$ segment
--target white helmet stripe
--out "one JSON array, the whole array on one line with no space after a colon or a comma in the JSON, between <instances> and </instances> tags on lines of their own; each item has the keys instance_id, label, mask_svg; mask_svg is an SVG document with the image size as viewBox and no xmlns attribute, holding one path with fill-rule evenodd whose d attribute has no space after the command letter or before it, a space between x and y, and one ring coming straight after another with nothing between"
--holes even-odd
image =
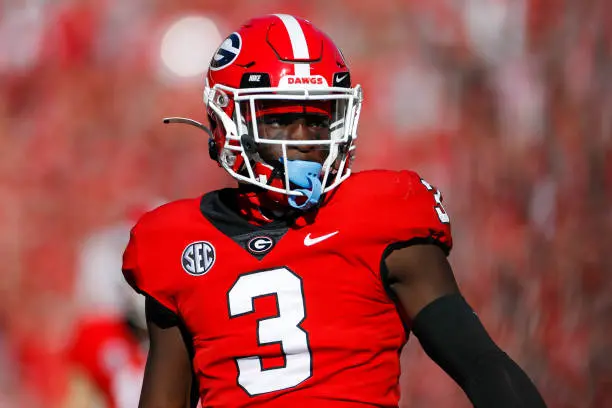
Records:
<instances>
[{"instance_id":1,"label":"white helmet stripe","mask_svg":"<svg viewBox=\"0 0 612 408\"><path fill-rule=\"evenodd\" d=\"M296 59L309 59L310 57L305 35L297 19L291 15L281 14L276 14L277 17L281 19L288 33L292 47L293 53L293 57ZM306 63L296 63L294 66L294 75L299 76L310 76L310 64Z\"/></svg>"}]
</instances>

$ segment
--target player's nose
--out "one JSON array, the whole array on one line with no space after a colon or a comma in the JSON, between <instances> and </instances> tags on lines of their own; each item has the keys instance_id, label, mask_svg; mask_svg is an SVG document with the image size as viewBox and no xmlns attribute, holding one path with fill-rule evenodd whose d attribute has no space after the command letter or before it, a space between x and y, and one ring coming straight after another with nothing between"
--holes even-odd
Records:
<instances>
[{"instance_id":1,"label":"player's nose","mask_svg":"<svg viewBox=\"0 0 612 408\"><path fill-rule=\"evenodd\" d=\"M309 140L309 132L307 123L305 119L297 119L289 125L288 130L288 140L292 140L296 141L303 140Z\"/></svg>"}]
</instances>

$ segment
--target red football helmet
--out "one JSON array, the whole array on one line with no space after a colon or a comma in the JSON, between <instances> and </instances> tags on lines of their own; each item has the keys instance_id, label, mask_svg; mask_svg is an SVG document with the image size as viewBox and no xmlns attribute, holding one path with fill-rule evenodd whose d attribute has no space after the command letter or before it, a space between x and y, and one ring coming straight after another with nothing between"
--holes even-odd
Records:
<instances>
[{"instance_id":1,"label":"red football helmet","mask_svg":"<svg viewBox=\"0 0 612 408\"><path fill-rule=\"evenodd\" d=\"M336 187L350 175L351 158L357 133L357 127L362 101L362 91L359 85L352 87L349 70L341 52L328 36L306 20L288 15L277 14L252 19L226 38L213 56L206 79L204 98L211 127L211 157L240 182L249 183L269 191L275 202L287 202L298 208L308 208L316 203L320 195ZM278 140L267 136L258 129L264 116L272 113L325 114L330 136L324 139ZM311 162L293 163L287 157L287 146L307 145L313 148L322 148L327 152L323 163L314 166ZM266 162L257 151L263 145L280 145L282 156L277 163ZM304 203L303 207L296 204L296 199ZM319 190L312 195L312 189Z\"/></svg>"}]
</instances>

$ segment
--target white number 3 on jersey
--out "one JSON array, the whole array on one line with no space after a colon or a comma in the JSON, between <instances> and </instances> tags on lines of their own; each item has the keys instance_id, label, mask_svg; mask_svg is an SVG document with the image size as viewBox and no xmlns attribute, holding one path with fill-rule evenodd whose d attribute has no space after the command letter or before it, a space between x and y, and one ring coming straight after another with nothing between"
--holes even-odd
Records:
<instances>
[{"instance_id":1,"label":"white number 3 on jersey","mask_svg":"<svg viewBox=\"0 0 612 408\"><path fill-rule=\"evenodd\" d=\"M450 219L441 201L441 193L427 182L421 178L421 182L427 189L427 190L432 192L434 196L436 204L434 207L439 219L442 223L446 224L450 223Z\"/></svg>"},{"instance_id":2,"label":"white number 3 on jersey","mask_svg":"<svg viewBox=\"0 0 612 408\"><path fill-rule=\"evenodd\" d=\"M310 348L308 342L308 335L300 326L305 317L305 307L301 279L285 267L275 269L260 271L240 276L228 293L229 314L232 319L254 311L253 299L268 295L276 295L279 315L259 320L256 332L258 343L262 345L280 342L286 366L278 368L263 369L260 355L248 356L236 358L238 369L238 384L251 396L288 389L296 386L312 376Z\"/></svg>"}]
</instances>

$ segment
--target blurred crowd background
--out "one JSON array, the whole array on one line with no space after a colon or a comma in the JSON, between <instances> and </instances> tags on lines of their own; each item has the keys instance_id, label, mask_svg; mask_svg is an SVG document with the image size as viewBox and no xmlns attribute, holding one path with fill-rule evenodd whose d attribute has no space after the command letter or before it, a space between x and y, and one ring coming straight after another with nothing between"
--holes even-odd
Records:
<instances>
[{"instance_id":1,"label":"blurred crowd background","mask_svg":"<svg viewBox=\"0 0 612 408\"><path fill-rule=\"evenodd\" d=\"M100 329L123 317L125 302L118 264L127 228L141 212L159 203L234 184L207 156L207 136L195 128L161 124L164 116L187 116L204 121L202 73L219 42L249 17L282 11L307 18L329 33L347 56L355 81L363 84L365 95L355 169L412 168L441 190L452 221L455 247L450 257L463 290L496 341L530 374L552 408L612 408L612 149L612 3L608 0L275 0L1 0L0 13L0 407L124 408L137 392L142 356L135 348L126 353L127 332ZM402 407L469 407L460 389L425 356L414 338L403 352ZM115 347L102 346L95 333L110 337ZM104 349L99 359L95 346Z\"/></svg>"}]
</instances>

